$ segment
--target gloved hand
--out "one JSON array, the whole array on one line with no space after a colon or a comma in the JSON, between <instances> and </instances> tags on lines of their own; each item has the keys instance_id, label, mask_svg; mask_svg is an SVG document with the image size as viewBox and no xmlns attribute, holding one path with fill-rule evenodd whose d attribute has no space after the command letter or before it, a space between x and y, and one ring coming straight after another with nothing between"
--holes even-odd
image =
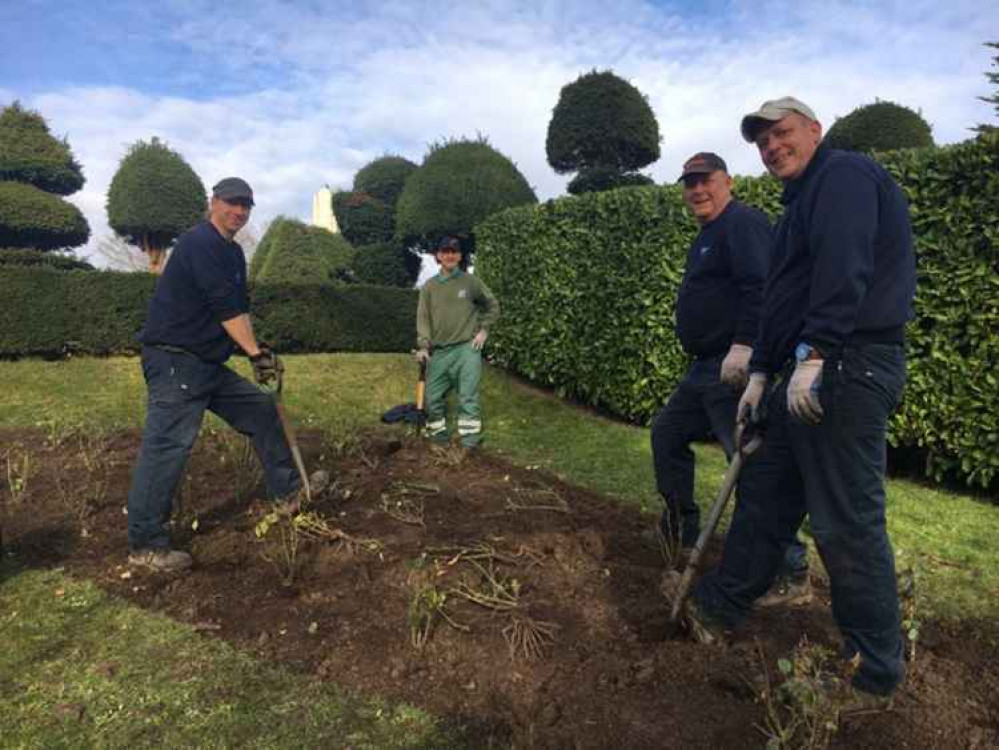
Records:
<instances>
[{"instance_id":1,"label":"gloved hand","mask_svg":"<svg viewBox=\"0 0 999 750\"><path fill-rule=\"evenodd\" d=\"M488 332L484 329L480 329L474 337L472 341L472 345L473 349L477 350L481 350L488 337Z\"/></svg>"},{"instance_id":2,"label":"gloved hand","mask_svg":"<svg viewBox=\"0 0 999 750\"><path fill-rule=\"evenodd\" d=\"M279 390L284 370L283 364L274 351L265 345L261 345L259 353L255 356L250 357L256 383L263 389L270 392Z\"/></svg>"},{"instance_id":3,"label":"gloved hand","mask_svg":"<svg viewBox=\"0 0 999 750\"><path fill-rule=\"evenodd\" d=\"M800 421L809 424L819 424L824 414L819 399L819 392L823 367L823 359L813 359L798 362L787 386L788 409L791 415Z\"/></svg>"},{"instance_id":4,"label":"gloved hand","mask_svg":"<svg viewBox=\"0 0 999 750\"><path fill-rule=\"evenodd\" d=\"M752 347L740 344L732 344L721 365L720 378L721 382L732 386L743 387L747 384L748 367L752 351Z\"/></svg>"},{"instance_id":5,"label":"gloved hand","mask_svg":"<svg viewBox=\"0 0 999 750\"><path fill-rule=\"evenodd\" d=\"M758 422L762 418L761 407L767 384L767 376L762 373L754 373L749 376L747 385L739 401L736 414L738 423Z\"/></svg>"},{"instance_id":6,"label":"gloved hand","mask_svg":"<svg viewBox=\"0 0 999 750\"><path fill-rule=\"evenodd\" d=\"M430 351L426 348L421 348L414 353L414 357L418 363L426 365L430 358Z\"/></svg>"}]
</instances>

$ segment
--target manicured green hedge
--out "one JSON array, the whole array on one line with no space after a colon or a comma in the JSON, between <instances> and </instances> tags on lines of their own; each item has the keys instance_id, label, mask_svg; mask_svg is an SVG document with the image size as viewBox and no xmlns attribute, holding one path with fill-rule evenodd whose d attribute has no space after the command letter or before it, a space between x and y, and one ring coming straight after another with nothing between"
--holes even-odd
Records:
<instances>
[{"instance_id":1,"label":"manicured green hedge","mask_svg":"<svg viewBox=\"0 0 999 750\"><path fill-rule=\"evenodd\" d=\"M500 298L503 314L490 339L491 352L503 364L533 380L637 422L646 423L667 398L686 364L674 335L673 307L687 247L697 229L684 210L678 187L627 188L513 209L494 215L477 226L478 250L476 270ZM935 477L954 476L986 487L999 478L999 191L999 133L957 146L885 153L876 156L898 179L910 199L915 230L919 281L915 305L917 317L909 327L909 380L902 409L892 420L891 443L925 452L927 473ZM737 179L736 195L775 216L780 212L778 183L768 177Z\"/></svg>"},{"instance_id":2,"label":"manicured green hedge","mask_svg":"<svg viewBox=\"0 0 999 750\"><path fill-rule=\"evenodd\" d=\"M0 266L46 266L61 270L95 270L89 262L73 257L60 255L56 253L43 253L33 249L23 248L0 248Z\"/></svg>"},{"instance_id":3,"label":"manicured green hedge","mask_svg":"<svg viewBox=\"0 0 999 750\"><path fill-rule=\"evenodd\" d=\"M250 274L253 280L261 283L324 284L335 281L339 273L348 268L355 255L355 250L342 235L333 233L324 228L308 225L296 219L280 218L272 222L255 256L261 259L259 263L251 262Z\"/></svg>"},{"instance_id":4,"label":"manicured green hedge","mask_svg":"<svg viewBox=\"0 0 999 750\"><path fill-rule=\"evenodd\" d=\"M0 296L5 302L0 307L0 356L59 356L68 352L99 355L138 350L135 336L144 323L148 302L157 279L150 274L113 272L58 271L51 268L0 266ZM414 290L361 286L257 284L251 289L251 309L257 333L281 352L359 351L364 352L407 351L413 347L417 296Z\"/></svg>"},{"instance_id":5,"label":"manicured green hedge","mask_svg":"<svg viewBox=\"0 0 999 750\"><path fill-rule=\"evenodd\" d=\"M33 247L43 251L78 246L86 243L89 237L89 226L78 208L53 194L45 192L27 183L13 182L0 182L0 246L15 247Z\"/></svg>"}]
</instances>

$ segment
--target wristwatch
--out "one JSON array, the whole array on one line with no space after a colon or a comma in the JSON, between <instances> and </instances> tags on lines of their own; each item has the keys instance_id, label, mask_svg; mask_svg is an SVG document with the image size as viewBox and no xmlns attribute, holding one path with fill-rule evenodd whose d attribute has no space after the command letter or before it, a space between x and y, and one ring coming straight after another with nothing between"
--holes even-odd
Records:
<instances>
[{"instance_id":1,"label":"wristwatch","mask_svg":"<svg viewBox=\"0 0 999 750\"><path fill-rule=\"evenodd\" d=\"M800 342L795 349L795 357L797 362L802 362L810 360L823 360L823 355L819 350L805 342Z\"/></svg>"}]
</instances>

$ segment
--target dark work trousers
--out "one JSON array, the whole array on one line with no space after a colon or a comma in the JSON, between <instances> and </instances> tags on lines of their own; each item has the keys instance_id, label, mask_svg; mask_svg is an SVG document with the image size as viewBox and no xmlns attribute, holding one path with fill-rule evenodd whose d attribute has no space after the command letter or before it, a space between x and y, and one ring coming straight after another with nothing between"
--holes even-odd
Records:
<instances>
[{"instance_id":1,"label":"dark work trousers","mask_svg":"<svg viewBox=\"0 0 999 750\"><path fill-rule=\"evenodd\" d=\"M192 355L145 346L142 350L142 366L148 392L147 412L142 442L128 498L128 535L130 549L168 549L170 545L168 526L173 496L182 476L188 456L198 434L205 410L212 411L241 433L251 438L256 452L264 467L268 494L273 498L284 497L298 491L300 481L278 417L274 398L223 365L205 362Z\"/></svg>"},{"instance_id":2,"label":"dark work trousers","mask_svg":"<svg viewBox=\"0 0 999 750\"><path fill-rule=\"evenodd\" d=\"M726 455L730 460L734 452L734 433L737 407L742 390L720 382L721 363L725 355L721 354L714 357L696 360L690 366L668 401L654 419L651 432L653 458L657 487L665 506L662 518L662 531L667 538L676 537L678 527L682 547L692 547L698 539L700 512L694 497L695 456L689 445L692 441L705 439L712 433L721 443ZM807 549L795 536L788 546L784 564L778 574L792 577L806 576L808 570Z\"/></svg>"},{"instance_id":3,"label":"dark work trousers","mask_svg":"<svg viewBox=\"0 0 999 750\"><path fill-rule=\"evenodd\" d=\"M862 657L852 682L856 688L875 694L890 694L904 677L903 648L893 553L886 529L884 480L887 420L897 404L905 381L905 357L902 345L868 344L845 347L840 362L826 361L819 394L824 415L819 425L805 425L792 418L787 410L786 375L771 394L764 446L749 458L741 476L739 499L718 570L704 577L693 594L707 617L729 626L738 625L749 612L753 601L767 591L787 545L808 512L811 532L830 578L833 615L844 638L844 658Z\"/></svg>"}]
</instances>

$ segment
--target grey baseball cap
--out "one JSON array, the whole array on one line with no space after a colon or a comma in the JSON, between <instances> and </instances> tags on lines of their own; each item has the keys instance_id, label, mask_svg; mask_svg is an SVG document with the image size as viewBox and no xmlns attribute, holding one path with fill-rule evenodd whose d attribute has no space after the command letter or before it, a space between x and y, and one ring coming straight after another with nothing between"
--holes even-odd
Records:
<instances>
[{"instance_id":1,"label":"grey baseball cap","mask_svg":"<svg viewBox=\"0 0 999 750\"><path fill-rule=\"evenodd\" d=\"M253 194L252 190L248 183L242 179L237 177L228 177L219 181L213 188L213 197L228 201L240 199L248 200L251 206L254 206Z\"/></svg>"},{"instance_id":2,"label":"grey baseball cap","mask_svg":"<svg viewBox=\"0 0 999 750\"><path fill-rule=\"evenodd\" d=\"M765 101L759 109L744 116L741 122L741 134L746 141L752 143L761 127L776 122L793 113L800 114L813 121L818 120L813 110L806 104L794 97L786 96L773 100Z\"/></svg>"}]
</instances>

